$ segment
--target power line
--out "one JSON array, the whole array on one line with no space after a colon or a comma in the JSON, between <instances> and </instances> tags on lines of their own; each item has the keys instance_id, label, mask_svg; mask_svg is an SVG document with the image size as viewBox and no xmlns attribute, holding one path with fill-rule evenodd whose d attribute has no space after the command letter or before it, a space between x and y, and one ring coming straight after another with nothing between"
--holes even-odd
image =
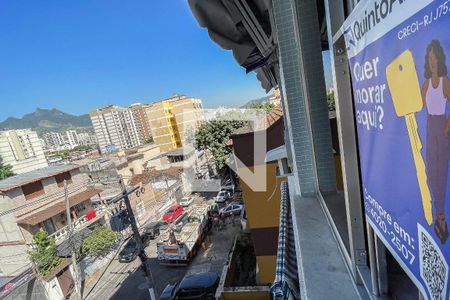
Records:
<instances>
[{"instance_id":1,"label":"power line","mask_svg":"<svg viewBox=\"0 0 450 300\"><path fill-rule=\"evenodd\" d=\"M0 212L0 217L4 216L8 214L13 213L25 208L39 204L50 198L54 197L58 198L59 197L63 197L64 195L64 191L59 191L59 190L54 192L48 193L43 196L38 198L38 199L30 201L27 201L26 203L11 209L4 211ZM70 187L72 188L70 192L71 193L75 192L85 187L86 187L89 182L90 181L85 181L87 182L77 183L79 184L74 184Z\"/></svg>"},{"instance_id":2,"label":"power line","mask_svg":"<svg viewBox=\"0 0 450 300\"><path fill-rule=\"evenodd\" d=\"M39 204L48 199L53 197L57 198L65 196L63 188L62 190L57 190L53 192L47 193L37 199L31 201L27 201L26 203L11 209L4 211L0 212L0 217L4 216L8 214L13 213L25 208ZM89 185L95 185L96 183L100 183L106 185L113 183L118 183L120 179L117 177L108 177L112 181L106 182L102 182L102 179L93 179L70 185L69 193L74 193Z\"/></svg>"}]
</instances>

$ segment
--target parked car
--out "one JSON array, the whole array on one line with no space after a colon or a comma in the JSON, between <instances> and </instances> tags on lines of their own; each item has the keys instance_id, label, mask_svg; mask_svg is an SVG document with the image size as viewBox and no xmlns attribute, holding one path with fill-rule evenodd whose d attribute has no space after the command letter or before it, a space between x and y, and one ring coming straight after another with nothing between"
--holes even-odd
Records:
<instances>
[{"instance_id":1,"label":"parked car","mask_svg":"<svg viewBox=\"0 0 450 300\"><path fill-rule=\"evenodd\" d=\"M178 299L182 300L191 299L200 299L205 300L214 299L215 293L217 288L219 284L219 276L214 272L206 272L192 275L185 276L180 282L172 285L167 285L160 297L160 300L171 300Z\"/></svg>"},{"instance_id":2,"label":"parked car","mask_svg":"<svg viewBox=\"0 0 450 300\"><path fill-rule=\"evenodd\" d=\"M185 196L184 198L183 196L179 202L179 204L183 206L183 207L187 207L188 206L193 202L194 198L193 196Z\"/></svg>"},{"instance_id":3,"label":"parked car","mask_svg":"<svg viewBox=\"0 0 450 300\"><path fill-rule=\"evenodd\" d=\"M231 196L230 192L223 190L222 190L217 194L215 202L218 203L223 203L231 197Z\"/></svg>"},{"instance_id":4,"label":"parked car","mask_svg":"<svg viewBox=\"0 0 450 300\"><path fill-rule=\"evenodd\" d=\"M130 262L134 260L138 255L138 248L137 241L133 238L131 238L126 244L124 248L120 251L119 256L119 262Z\"/></svg>"},{"instance_id":5,"label":"parked car","mask_svg":"<svg viewBox=\"0 0 450 300\"><path fill-rule=\"evenodd\" d=\"M234 203L230 203L225 207L219 210L219 214L226 216L233 215L231 214L238 215L239 215L243 209L243 205L242 204Z\"/></svg>"},{"instance_id":6,"label":"parked car","mask_svg":"<svg viewBox=\"0 0 450 300\"><path fill-rule=\"evenodd\" d=\"M160 230L165 230L163 229L167 228L168 224L166 221L156 221L158 222L153 222L145 224L143 230L142 236L147 238L150 239L154 239L160 234Z\"/></svg>"},{"instance_id":7,"label":"parked car","mask_svg":"<svg viewBox=\"0 0 450 300\"><path fill-rule=\"evenodd\" d=\"M235 188L235 186L231 180L232 179L226 179L228 180L224 180L221 184L221 188L222 190L226 190L234 192Z\"/></svg>"},{"instance_id":8,"label":"parked car","mask_svg":"<svg viewBox=\"0 0 450 300\"><path fill-rule=\"evenodd\" d=\"M183 212L183 208L181 205L177 204L171 206L166 212L163 217L163 220L168 221L166 222L171 223L180 216L181 216Z\"/></svg>"}]
</instances>

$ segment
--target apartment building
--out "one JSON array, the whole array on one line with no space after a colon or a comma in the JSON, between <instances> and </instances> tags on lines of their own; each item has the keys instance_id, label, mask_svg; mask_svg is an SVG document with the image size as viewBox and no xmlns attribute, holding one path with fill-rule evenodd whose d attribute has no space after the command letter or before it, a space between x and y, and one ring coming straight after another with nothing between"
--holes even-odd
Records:
<instances>
[{"instance_id":1,"label":"apartment building","mask_svg":"<svg viewBox=\"0 0 450 300\"><path fill-rule=\"evenodd\" d=\"M79 140L77 132L74 130L69 130L65 132L66 136L67 143L68 143L71 149L79 145Z\"/></svg>"},{"instance_id":2,"label":"apartment building","mask_svg":"<svg viewBox=\"0 0 450 300\"><path fill-rule=\"evenodd\" d=\"M56 150L60 148L60 147L64 145L64 139L60 133L56 132L48 132L43 135L43 137L44 143L47 150Z\"/></svg>"},{"instance_id":3,"label":"apartment building","mask_svg":"<svg viewBox=\"0 0 450 300\"><path fill-rule=\"evenodd\" d=\"M21 129L17 130L0 131L0 157L2 157L4 164L12 165L12 169L15 174L20 174L48 166L48 164L43 151L41 143L37 135L37 133L29 129Z\"/></svg>"},{"instance_id":4,"label":"apartment building","mask_svg":"<svg viewBox=\"0 0 450 300\"><path fill-rule=\"evenodd\" d=\"M162 152L167 151L181 147L185 144L186 134L195 131L204 119L202 101L198 99L186 96L180 96L176 95L176 96L151 104L146 107L147 116L150 122L150 125L154 142L159 146Z\"/></svg>"},{"instance_id":5,"label":"apartment building","mask_svg":"<svg viewBox=\"0 0 450 300\"><path fill-rule=\"evenodd\" d=\"M81 145L92 145L97 143L97 141L95 135L92 135L88 133L78 133L77 135L78 139L78 143Z\"/></svg>"},{"instance_id":6,"label":"apartment building","mask_svg":"<svg viewBox=\"0 0 450 300\"><path fill-rule=\"evenodd\" d=\"M131 109L112 105L104 108L95 110L90 113L91 119L100 149L101 153L105 153L132 148L141 145L143 142L139 133L138 125L134 117Z\"/></svg>"},{"instance_id":7,"label":"apartment building","mask_svg":"<svg viewBox=\"0 0 450 300\"><path fill-rule=\"evenodd\" d=\"M129 107L132 112L134 119L136 123L139 135L141 139L142 143L149 141L152 136L151 133L150 124L149 120L147 116L146 110L144 105L140 103L137 103L133 104Z\"/></svg>"},{"instance_id":8,"label":"apartment building","mask_svg":"<svg viewBox=\"0 0 450 300\"><path fill-rule=\"evenodd\" d=\"M169 99L172 105L174 115L182 146L184 146L187 135L193 134L195 130L199 127L204 120L204 116L202 102L200 99L184 96L176 96Z\"/></svg>"},{"instance_id":9,"label":"apartment building","mask_svg":"<svg viewBox=\"0 0 450 300\"><path fill-rule=\"evenodd\" d=\"M55 240L58 245L65 241L69 231L65 209L64 180L68 185L68 198L73 228L76 232L96 222L104 222L104 211L101 207L93 208L91 200L99 200L100 189L91 188L87 185L88 175L81 173L78 165L60 165L47 167L11 177L0 181L0 209L3 213L10 212L0 217L0 275L5 276L14 276L30 266L30 261L27 254L32 242L33 235L39 231L47 231ZM85 214L94 210L95 217L88 220Z\"/></svg>"}]
</instances>

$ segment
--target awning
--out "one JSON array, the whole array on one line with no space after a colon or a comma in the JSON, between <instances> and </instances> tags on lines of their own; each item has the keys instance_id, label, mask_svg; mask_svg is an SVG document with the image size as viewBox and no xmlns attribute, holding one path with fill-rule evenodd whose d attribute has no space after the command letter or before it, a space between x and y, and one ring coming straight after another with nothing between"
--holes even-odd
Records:
<instances>
[{"instance_id":1,"label":"awning","mask_svg":"<svg viewBox=\"0 0 450 300\"><path fill-rule=\"evenodd\" d=\"M226 0L188 0L192 12L200 26L207 28L210 38L221 47L227 50L231 50L236 61L249 72L256 71L259 79L263 87L267 92L274 86L276 86L275 77L270 75L272 69L268 68L262 72L262 68L268 66L273 63L275 59L273 53L275 48L273 41L270 22L271 2L267 0L236 1Z\"/></svg>"},{"instance_id":2,"label":"awning","mask_svg":"<svg viewBox=\"0 0 450 300\"><path fill-rule=\"evenodd\" d=\"M280 215L279 236L277 256L275 281L271 288L272 299L279 300L299 299L299 286L297 266L297 261L295 248L295 244L289 196L288 183L284 181L281 185L281 192L282 194L280 208Z\"/></svg>"},{"instance_id":3,"label":"awning","mask_svg":"<svg viewBox=\"0 0 450 300\"><path fill-rule=\"evenodd\" d=\"M49 205L45 207L23 216L19 218L17 222L20 224L24 224L35 225L40 223L64 211L65 209L65 204L64 200L60 200ZM100 189L88 189L69 197L69 206L72 207L80 203L85 201L98 194L103 191Z\"/></svg>"}]
</instances>

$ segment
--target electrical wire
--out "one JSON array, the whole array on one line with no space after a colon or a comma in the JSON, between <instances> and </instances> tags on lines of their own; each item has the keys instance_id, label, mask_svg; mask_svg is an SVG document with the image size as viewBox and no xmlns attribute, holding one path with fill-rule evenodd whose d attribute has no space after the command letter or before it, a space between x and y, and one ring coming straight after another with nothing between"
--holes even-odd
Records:
<instances>
[{"instance_id":1,"label":"electrical wire","mask_svg":"<svg viewBox=\"0 0 450 300\"><path fill-rule=\"evenodd\" d=\"M0 217L16 212L22 209L37 205L41 203L50 198L56 198L63 197L64 195L64 191L57 191L55 192L49 193L35 200L29 201L26 202L26 203L11 209L4 211L0 212ZM86 187L89 182L89 181L85 182L71 185L71 189L69 193L73 193L80 190L85 187Z\"/></svg>"},{"instance_id":2,"label":"electrical wire","mask_svg":"<svg viewBox=\"0 0 450 300\"><path fill-rule=\"evenodd\" d=\"M36 205L50 198L58 198L64 196L64 190L58 190L53 192L47 193L41 197L34 200L28 201L24 204L8 210L0 212L0 217L4 216L8 214L13 213L25 208ZM110 178L111 182L102 182L101 179L95 179L84 181L80 183L76 183L71 185L70 186L69 194L79 191L83 188L96 183L100 183L106 185L113 183L118 183L119 178Z\"/></svg>"}]
</instances>

